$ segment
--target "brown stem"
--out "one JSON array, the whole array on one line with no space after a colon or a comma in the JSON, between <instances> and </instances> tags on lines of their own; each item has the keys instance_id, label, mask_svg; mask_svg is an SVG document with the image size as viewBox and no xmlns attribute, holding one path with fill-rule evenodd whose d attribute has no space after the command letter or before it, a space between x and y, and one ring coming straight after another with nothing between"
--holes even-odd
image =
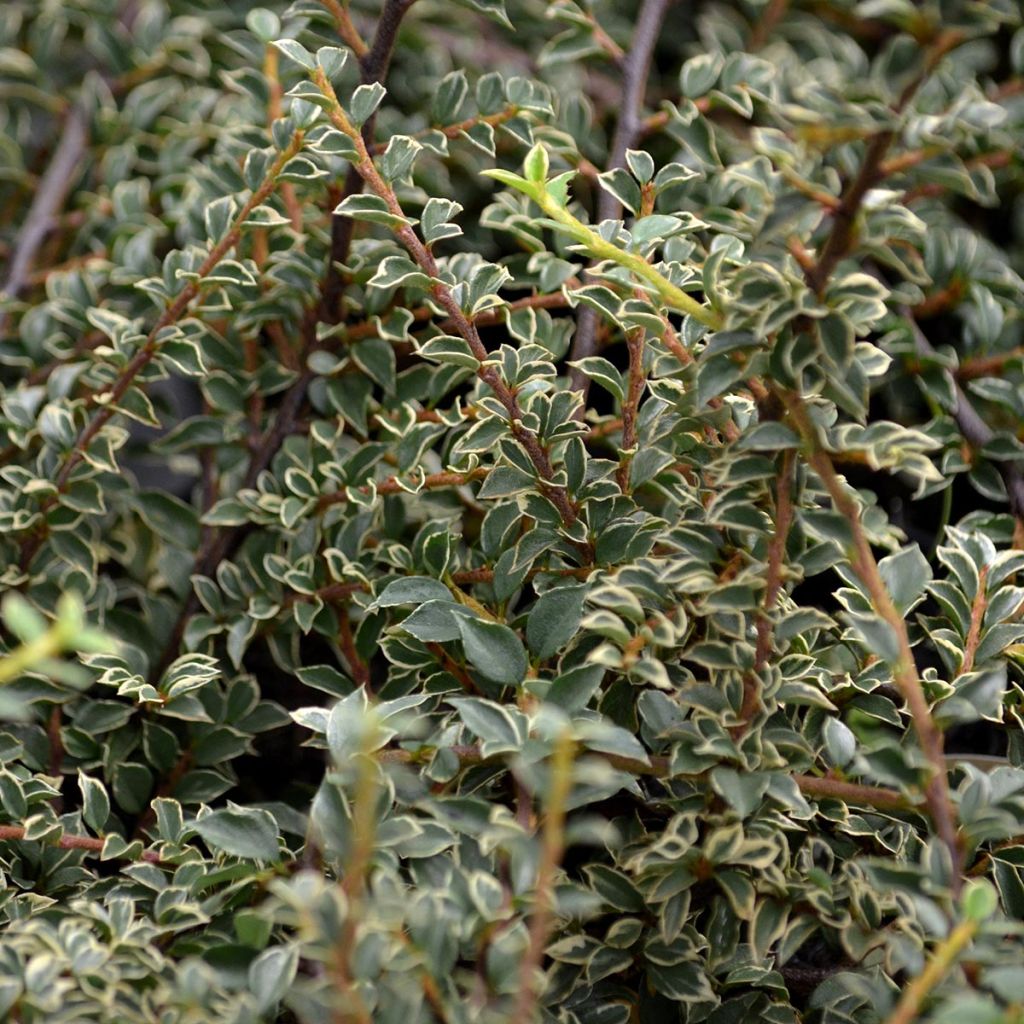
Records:
<instances>
[{"instance_id":1,"label":"brown stem","mask_svg":"<svg viewBox=\"0 0 1024 1024\"><path fill-rule=\"evenodd\" d=\"M984 166L994 169L1008 166L1013 158L1014 152L1007 150L1000 150L978 156L969 160L965 164L968 170ZM926 182L906 190L901 197L902 204L908 204L920 198L943 195L950 187L940 182Z\"/></svg>"},{"instance_id":2,"label":"brown stem","mask_svg":"<svg viewBox=\"0 0 1024 1024\"><path fill-rule=\"evenodd\" d=\"M907 704L920 746L932 768L924 792L933 821L950 854L953 867L953 891L958 894L962 884L963 852L958 838L956 812L949 793L942 733L935 723L917 669L903 617L896 608L880 573L862 524L858 505L838 477L830 457L821 445L816 429L800 396L778 388L777 392L805 445L807 462L818 476L829 494L835 509L846 520L854 543L848 554L851 566L864 587L875 612L889 626L897 641L899 656L892 668L894 681Z\"/></svg>"},{"instance_id":3,"label":"brown stem","mask_svg":"<svg viewBox=\"0 0 1024 1024\"><path fill-rule=\"evenodd\" d=\"M875 135L869 143L864 160L858 173L844 193L834 213L833 225L818 259L807 274L808 284L819 296L823 293L836 267L849 251L853 241L855 219L860 210L865 194L879 182L879 165L895 139L895 131L888 130Z\"/></svg>"},{"instance_id":4,"label":"brown stem","mask_svg":"<svg viewBox=\"0 0 1024 1024\"><path fill-rule=\"evenodd\" d=\"M339 645L345 657L352 678L357 685L368 689L370 682L370 669L357 651L348 612L349 608L347 603L336 608L336 614L339 626Z\"/></svg>"},{"instance_id":5,"label":"brown stem","mask_svg":"<svg viewBox=\"0 0 1024 1024\"><path fill-rule=\"evenodd\" d=\"M787 538L793 518L793 478L795 466L795 450L789 449L782 453L779 470L777 475L775 529L769 545L765 594L757 625L757 640L755 660L756 671L761 671L767 664L772 645L772 628L771 617L781 588Z\"/></svg>"},{"instance_id":6,"label":"brown stem","mask_svg":"<svg viewBox=\"0 0 1024 1024\"><path fill-rule=\"evenodd\" d=\"M449 125L432 127L413 133L412 138L422 137L433 131L439 131L449 139L455 139L463 132L479 124L485 123L495 126L502 124L516 116L519 112L519 107L511 105L503 110L489 115L477 115ZM387 147L388 143L368 143L368 149L371 155L380 155Z\"/></svg>"},{"instance_id":7,"label":"brown stem","mask_svg":"<svg viewBox=\"0 0 1024 1024\"><path fill-rule=\"evenodd\" d=\"M810 287L819 295L823 294L837 265L850 251L854 237L854 225L866 194L883 179L883 162L896 137L896 129L887 129L877 133L869 140L863 161L857 174L845 190L834 213L832 227L816 263L806 275ZM923 69L903 90L892 110L894 117L901 114L941 58L964 40L963 33L955 30L941 32L934 41L926 57Z\"/></svg>"},{"instance_id":8,"label":"brown stem","mask_svg":"<svg viewBox=\"0 0 1024 1024\"><path fill-rule=\"evenodd\" d=\"M779 169L786 182L802 194L831 212L835 212L841 207L842 199L825 191L807 180L790 168L784 166Z\"/></svg>"},{"instance_id":9,"label":"brown stem","mask_svg":"<svg viewBox=\"0 0 1024 1024\"><path fill-rule=\"evenodd\" d=\"M98 854L103 850L105 840L97 838L64 834L54 843L50 844L66 850L81 850L91 853ZM22 826L8 825L0 825L0 841L24 841L26 829ZM157 864L162 863L158 855L152 851L143 851L140 855L140 859Z\"/></svg>"},{"instance_id":10,"label":"brown stem","mask_svg":"<svg viewBox=\"0 0 1024 1024\"><path fill-rule=\"evenodd\" d=\"M796 773L792 777L801 792L812 797L834 799L884 810L926 812L928 807L916 805L896 789L858 784L837 779ZM669 757L650 755L648 764L623 756L587 750L588 755L598 756L616 769L654 778L668 778L671 774ZM416 764L427 762L435 751L430 747L419 750L389 748L378 752L374 755L383 763ZM480 764L486 760L477 745L456 745L445 749L454 754L463 766Z\"/></svg>"},{"instance_id":11,"label":"brown stem","mask_svg":"<svg viewBox=\"0 0 1024 1024\"><path fill-rule=\"evenodd\" d=\"M644 359L645 341L644 328L637 328L626 333L626 340L629 357L628 382L627 394L622 407L622 452L617 472L617 480L620 488L624 494L630 493L629 476L631 463L638 443L637 428L640 401L646 382L643 363Z\"/></svg>"},{"instance_id":12,"label":"brown stem","mask_svg":"<svg viewBox=\"0 0 1024 1024\"><path fill-rule=\"evenodd\" d=\"M753 669L745 672L743 678L743 698L739 716L741 722L731 732L736 739L744 736L761 705L761 674L767 667L772 648L773 638L772 617L781 587L787 540L793 517L792 487L795 462L794 450L788 449L782 453L776 481L775 527L768 549L765 592L761 608L757 616L755 660Z\"/></svg>"},{"instance_id":13,"label":"brown stem","mask_svg":"<svg viewBox=\"0 0 1024 1024\"><path fill-rule=\"evenodd\" d=\"M264 397L259 388L255 386L247 400L247 412L249 424L250 443L258 443L264 411ZM242 340L243 355L245 372L251 377L255 376L259 368L259 346L256 337L249 335Z\"/></svg>"},{"instance_id":14,"label":"brown stem","mask_svg":"<svg viewBox=\"0 0 1024 1024\"><path fill-rule=\"evenodd\" d=\"M1016 347L1007 351L990 355L964 359L954 372L956 377L959 381L968 381L987 376L998 376L1008 362L1018 359L1024 358L1024 347Z\"/></svg>"},{"instance_id":15,"label":"brown stem","mask_svg":"<svg viewBox=\"0 0 1024 1024\"><path fill-rule=\"evenodd\" d=\"M362 59L367 53L369 48L352 22L347 9L336 0L319 0L333 17L339 36L358 58Z\"/></svg>"},{"instance_id":16,"label":"brown stem","mask_svg":"<svg viewBox=\"0 0 1024 1024\"><path fill-rule=\"evenodd\" d=\"M961 279L956 278L949 285L927 296L911 310L916 318L925 319L940 314L957 305L965 297L966 285Z\"/></svg>"},{"instance_id":17,"label":"brown stem","mask_svg":"<svg viewBox=\"0 0 1024 1024\"><path fill-rule=\"evenodd\" d=\"M450 1018L438 985L432 976L427 972L426 968L421 968L419 972L424 997L440 1024L449 1024Z\"/></svg>"},{"instance_id":18,"label":"brown stem","mask_svg":"<svg viewBox=\"0 0 1024 1024\"><path fill-rule=\"evenodd\" d=\"M458 681L466 692L477 695L480 693L479 689L466 668L454 659L451 655L440 643L429 642L424 645L430 653L440 662L444 669Z\"/></svg>"},{"instance_id":19,"label":"brown stem","mask_svg":"<svg viewBox=\"0 0 1024 1024\"><path fill-rule=\"evenodd\" d=\"M552 483L555 474L548 452L534 433L522 424L522 412L515 394L489 360L489 354L476 328L463 311L449 288L439 280L439 270L432 254L408 224L402 223L393 230L415 262L431 279L430 291L441 306L480 364L477 375L491 390L507 411L511 433L526 453L538 474L542 491L557 509L565 525L572 526L578 518L578 508L563 487ZM393 190L383 179L369 154L366 143L345 114L329 81L321 68L314 71L314 81L333 106L327 113L335 126L351 138L359 156L352 166L374 193L385 201L390 212L404 222L404 214Z\"/></svg>"},{"instance_id":20,"label":"brown stem","mask_svg":"<svg viewBox=\"0 0 1024 1024\"><path fill-rule=\"evenodd\" d=\"M224 238L216 244L197 270L195 280L190 280L171 304L157 320L143 345L127 364L107 393L107 401L84 427L54 477L58 494L66 490L73 471L84 459L88 446L117 411L117 406L139 374L159 354L161 333L181 318L200 291L202 282L240 239L243 227L253 209L265 201L273 193L280 170L301 149L302 133L297 131L287 147L275 159L263 181L242 208ZM43 542L44 531L38 531L22 545L20 564L26 570ZM42 505L40 510L43 515L57 503L58 497L49 497Z\"/></svg>"},{"instance_id":21,"label":"brown stem","mask_svg":"<svg viewBox=\"0 0 1024 1024\"><path fill-rule=\"evenodd\" d=\"M898 791L881 787L868 786L825 777L819 777L796 773L793 778L801 792L811 797L830 798L856 804L862 804L884 810L902 810L917 809Z\"/></svg>"},{"instance_id":22,"label":"brown stem","mask_svg":"<svg viewBox=\"0 0 1024 1024\"><path fill-rule=\"evenodd\" d=\"M595 42L611 61L620 66L625 58L625 52L604 29L592 13L584 12Z\"/></svg>"},{"instance_id":23,"label":"brown stem","mask_svg":"<svg viewBox=\"0 0 1024 1024\"><path fill-rule=\"evenodd\" d=\"M945 148L937 146L930 146L904 152L881 162L878 169L881 177L886 178L910 169L934 157L945 153Z\"/></svg>"},{"instance_id":24,"label":"brown stem","mask_svg":"<svg viewBox=\"0 0 1024 1024\"><path fill-rule=\"evenodd\" d=\"M193 751L189 748L185 748L179 755L174 764L157 786L154 799L172 796L178 785L192 766L193 760ZM156 819L156 815L152 801L136 821L133 833L134 840L140 838Z\"/></svg>"},{"instance_id":25,"label":"brown stem","mask_svg":"<svg viewBox=\"0 0 1024 1024\"><path fill-rule=\"evenodd\" d=\"M47 723L47 732L50 750L49 765L48 764L50 774L60 780L62 779L62 767L64 756L64 747L61 734L62 722L62 705L54 704ZM59 792L50 803L57 814L61 813L63 806L63 799Z\"/></svg>"},{"instance_id":26,"label":"brown stem","mask_svg":"<svg viewBox=\"0 0 1024 1024\"><path fill-rule=\"evenodd\" d=\"M769 0L751 34L748 46L749 52L755 52L763 47L779 22L786 14L789 4L789 0Z\"/></svg>"},{"instance_id":27,"label":"brown stem","mask_svg":"<svg viewBox=\"0 0 1024 1024\"><path fill-rule=\"evenodd\" d=\"M383 83L387 75L399 29L405 14L416 0L384 0L372 43L359 57L361 84ZM320 316L322 320L333 323L338 321L344 285L339 266L347 263L354 234L355 221L350 217L335 214L332 218L330 256L322 290ZM362 192L363 180L355 167L349 167L339 201ZM363 126L361 135L364 146L369 145L372 140L376 117L374 113Z\"/></svg>"},{"instance_id":28,"label":"brown stem","mask_svg":"<svg viewBox=\"0 0 1024 1024\"><path fill-rule=\"evenodd\" d=\"M981 630L987 605L987 591L986 587L989 565L982 565L978 573L978 586L972 602L971 613L968 633L965 642L964 652L958 675L971 672L974 666L974 662L981 635Z\"/></svg>"},{"instance_id":29,"label":"brown stem","mask_svg":"<svg viewBox=\"0 0 1024 1024\"><path fill-rule=\"evenodd\" d=\"M268 45L265 50L264 63L264 72L268 85L268 126L272 128L274 122L282 116L282 106L283 90L279 78L279 51L272 45ZM299 233L302 229L302 218L301 207L293 183L285 182L281 184L281 196L293 230Z\"/></svg>"}]
</instances>

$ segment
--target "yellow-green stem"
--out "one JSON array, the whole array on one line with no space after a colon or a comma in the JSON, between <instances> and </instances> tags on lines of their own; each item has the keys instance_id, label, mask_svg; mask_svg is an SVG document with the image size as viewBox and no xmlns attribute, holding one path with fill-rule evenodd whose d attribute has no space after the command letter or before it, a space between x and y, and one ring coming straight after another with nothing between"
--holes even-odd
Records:
<instances>
[{"instance_id":1,"label":"yellow-green stem","mask_svg":"<svg viewBox=\"0 0 1024 1024\"><path fill-rule=\"evenodd\" d=\"M957 925L948 936L935 950L924 971L907 985L896 1007L887 1019L886 1024L908 1024L916 1019L925 1000L953 967L959 955L975 935L979 927L979 921L967 920Z\"/></svg>"},{"instance_id":2,"label":"yellow-green stem","mask_svg":"<svg viewBox=\"0 0 1024 1024\"><path fill-rule=\"evenodd\" d=\"M21 645L4 656L0 663L0 687L13 682L41 661L59 654L63 645L58 627L52 627L37 638Z\"/></svg>"},{"instance_id":3,"label":"yellow-green stem","mask_svg":"<svg viewBox=\"0 0 1024 1024\"><path fill-rule=\"evenodd\" d=\"M615 262L652 286L664 303L693 317L713 330L719 329L723 323L720 315L713 310L706 308L663 275L643 257L625 251L604 239L592 229L580 221L566 209L560 206L545 192L539 189L533 196L534 200L551 219L566 226L580 241L594 257Z\"/></svg>"}]
</instances>

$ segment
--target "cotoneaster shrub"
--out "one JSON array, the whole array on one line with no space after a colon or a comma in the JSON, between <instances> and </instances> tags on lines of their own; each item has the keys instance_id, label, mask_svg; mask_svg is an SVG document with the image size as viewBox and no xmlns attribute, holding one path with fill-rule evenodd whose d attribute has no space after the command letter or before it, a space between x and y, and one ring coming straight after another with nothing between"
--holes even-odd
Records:
<instances>
[{"instance_id":1,"label":"cotoneaster shrub","mask_svg":"<svg viewBox=\"0 0 1024 1024\"><path fill-rule=\"evenodd\" d=\"M1024 1018L1024 674L1024 340L1022 336L1024 32L1015 0L733 0L729 2L481 0L306 0L264 8L205 0L10 0L1 7L0 577L5 591L0 679L0 1018L16 1022L332 1022L344 1024L767 1022L1017 1024Z\"/></svg>"}]
</instances>

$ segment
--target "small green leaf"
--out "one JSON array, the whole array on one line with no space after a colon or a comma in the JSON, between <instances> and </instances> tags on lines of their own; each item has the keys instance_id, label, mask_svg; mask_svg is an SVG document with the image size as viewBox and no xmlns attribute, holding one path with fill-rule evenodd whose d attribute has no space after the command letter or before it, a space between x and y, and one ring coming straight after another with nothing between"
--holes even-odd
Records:
<instances>
[{"instance_id":1,"label":"small green leaf","mask_svg":"<svg viewBox=\"0 0 1024 1024\"><path fill-rule=\"evenodd\" d=\"M358 194L346 197L332 212L336 215L343 215L359 220L382 224L389 227L406 226L413 222L403 216L393 213L389 208L385 200L378 196ZM393 259L401 259L412 264L406 257L389 257Z\"/></svg>"},{"instance_id":2,"label":"small green leaf","mask_svg":"<svg viewBox=\"0 0 1024 1024\"><path fill-rule=\"evenodd\" d=\"M524 161L523 167L525 175L528 180L537 184L543 184L547 179L549 164L548 154L543 145L538 142L528 153Z\"/></svg>"},{"instance_id":3,"label":"small green leaf","mask_svg":"<svg viewBox=\"0 0 1024 1024\"><path fill-rule=\"evenodd\" d=\"M352 121L357 127L361 127L373 114L386 94L386 89L378 81L368 84L360 85L354 92L349 105L349 114Z\"/></svg>"},{"instance_id":4,"label":"small green leaf","mask_svg":"<svg viewBox=\"0 0 1024 1024\"><path fill-rule=\"evenodd\" d=\"M743 434L736 442L736 447L741 450L766 451L772 452L799 447L799 438L791 429L783 424L775 421L768 421L757 425Z\"/></svg>"},{"instance_id":5,"label":"small green leaf","mask_svg":"<svg viewBox=\"0 0 1024 1024\"><path fill-rule=\"evenodd\" d=\"M426 290L430 288L431 280L421 269L406 256L390 256L382 260L377 269L376 273L367 284L370 288L389 289L399 287L414 287Z\"/></svg>"},{"instance_id":6,"label":"small green leaf","mask_svg":"<svg viewBox=\"0 0 1024 1024\"><path fill-rule=\"evenodd\" d=\"M274 862L279 856L277 825L269 812L255 808L246 808L229 803L227 807L216 810L195 821L192 826L208 844L215 849L240 858Z\"/></svg>"},{"instance_id":7,"label":"small green leaf","mask_svg":"<svg viewBox=\"0 0 1024 1024\"><path fill-rule=\"evenodd\" d=\"M512 172L500 169L487 169L479 173L483 176L491 178L532 197L537 195L537 186L528 180Z\"/></svg>"},{"instance_id":8,"label":"small green leaf","mask_svg":"<svg viewBox=\"0 0 1024 1024\"><path fill-rule=\"evenodd\" d=\"M462 205L454 201L432 197L425 204L421 217L421 229L424 240L429 246L445 238L458 236L462 234L462 230L458 225L451 222L452 218L462 211Z\"/></svg>"},{"instance_id":9,"label":"small green leaf","mask_svg":"<svg viewBox=\"0 0 1024 1024\"><path fill-rule=\"evenodd\" d=\"M525 678L528 665L526 652L517 634L507 626L467 616L458 616L457 622L466 655L471 664L486 678L497 683L517 685Z\"/></svg>"},{"instance_id":10,"label":"small green leaf","mask_svg":"<svg viewBox=\"0 0 1024 1024\"><path fill-rule=\"evenodd\" d=\"M905 617L923 597L925 590L933 575L930 565L916 543L903 548L899 551L880 560L878 564L879 572L883 579L898 611Z\"/></svg>"},{"instance_id":11,"label":"small green leaf","mask_svg":"<svg viewBox=\"0 0 1024 1024\"><path fill-rule=\"evenodd\" d=\"M476 371L480 366L480 362L469 346L468 342L460 336L442 335L417 344L418 352L423 358L437 363L450 365Z\"/></svg>"},{"instance_id":12,"label":"small green leaf","mask_svg":"<svg viewBox=\"0 0 1024 1024\"><path fill-rule=\"evenodd\" d=\"M586 707L600 686L606 670L600 665L582 665L565 672L554 680L544 697L544 701L557 705L570 714Z\"/></svg>"},{"instance_id":13,"label":"small green leaf","mask_svg":"<svg viewBox=\"0 0 1024 1024\"><path fill-rule=\"evenodd\" d=\"M268 1013L276 1006L288 991L296 976L299 959L298 947L294 945L274 947L266 950L256 957L249 966L248 973L249 986L256 998L258 1011L262 1014Z\"/></svg>"},{"instance_id":14,"label":"small green leaf","mask_svg":"<svg viewBox=\"0 0 1024 1024\"><path fill-rule=\"evenodd\" d=\"M763 772L740 772L722 765L713 769L711 773L712 788L743 818L747 818L759 808L770 784L770 776Z\"/></svg>"},{"instance_id":15,"label":"small green leaf","mask_svg":"<svg viewBox=\"0 0 1024 1024\"><path fill-rule=\"evenodd\" d=\"M106 790L100 781L85 775L79 768L78 775L79 788L82 796L82 816L88 826L96 833L102 833L110 813L110 802Z\"/></svg>"},{"instance_id":16,"label":"small green leaf","mask_svg":"<svg viewBox=\"0 0 1024 1024\"><path fill-rule=\"evenodd\" d=\"M985 879L973 879L966 886L961 897L961 904L964 916L967 920L978 923L984 922L992 916L998 907L998 894L990 882Z\"/></svg>"},{"instance_id":17,"label":"small green leaf","mask_svg":"<svg viewBox=\"0 0 1024 1024\"><path fill-rule=\"evenodd\" d=\"M316 55L316 62L323 70L329 79L334 79L343 69L348 59L348 50L331 46L325 46L318 49Z\"/></svg>"},{"instance_id":18,"label":"small green leaf","mask_svg":"<svg viewBox=\"0 0 1024 1024\"><path fill-rule=\"evenodd\" d=\"M445 584L435 578L420 576L410 576L390 582L372 604L371 609L391 607L409 604L422 604L428 601L437 600L451 601L452 597L451 591Z\"/></svg>"},{"instance_id":19,"label":"small green leaf","mask_svg":"<svg viewBox=\"0 0 1024 1024\"><path fill-rule=\"evenodd\" d=\"M499 750L517 750L526 739L526 720L522 713L514 709L505 707L493 701L474 697L450 698L448 702L453 706L466 726L495 752Z\"/></svg>"},{"instance_id":20,"label":"small green leaf","mask_svg":"<svg viewBox=\"0 0 1024 1024\"><path fill-rule=\"evenodd\" d=\"M306 70L311 71L315 70L316 65L312 54L303 46L294 39L279 39L274 41L273 45L292 61L298 64Z\"/></svg>"},{"instance_id":21,"label":"small green leaf","mask_svg":"<svg viewBox=\"0 0 1024 1024\"><path fill-rule=\"evenodd\" d=\"M900 659L900 645L896 632L890 624L877 615L858 612L846 612L842 617L848 622L868 649L890 664L895 664Z\"/></svg>"},{"instance_id":22,"label":"small green leaf","mask_svg":"<svg viewBox=\"0 0 1024 1024\"><path fill-rule=\"evenodd\" d=\"M264 44L270 44L280 31L280 20L275 13L265 8L259 7L251 9L246 16L246 25L250 32Z\"/></svg>"},{"instance_id":23,"label":"small green leaf","mask_svg":"<svg viewBox=\"0 0 1024 1024\"><path fill-rule=\"evenodd\" d=\"M422 642L447 642L460 639L461 634L457 620L458 613L463 607L452 600L431 600L421 605L401 622L400 628Z\"/></svg>"},{"instance_id":24,"label":"small green leaf","mask_svg":"<svg viewBox=\"0 0 1024 1024\"><path fill-rule=\"evenodd\" d=\"M527 619L526 637L530 649L541 662L551 657L573 638L578 629L582 615L583 602L587 587L579 585L571 585L552 589L541 596L534 605Z\"/></svg>"}]
</instances>

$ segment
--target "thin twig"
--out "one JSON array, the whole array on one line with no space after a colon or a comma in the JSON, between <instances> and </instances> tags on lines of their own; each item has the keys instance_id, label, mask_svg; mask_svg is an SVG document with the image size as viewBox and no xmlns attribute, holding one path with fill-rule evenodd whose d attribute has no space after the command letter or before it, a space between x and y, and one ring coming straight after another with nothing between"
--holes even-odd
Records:
<instances>
[{"instance_id":1,"label":"thin twig","mask_svg":"<svg viewBox=\"0 0 1024 1024\"><path fill-rule=\"evenodd\" d=\"M62 725L62 707L61 703L55 703L51 711L47 725L47 733L49 744L49 771L52 776L62 780L62 769L65 751L61 733ZM50 804L58 815L63 811L63 797L59 791Z\"/></svg>"},{"instance_id":2,"label":"thin twig","mask_svg":"<svg viewBox=\"0 0 1024 1024\"><path fill-rule=\"evenodd\" d=\"M916 810L920 811L925 809L915 807L898 791L883 787L869 786L826 777L820 777L803 774L794 774L792 778L802 793L812 797L838 800L849 803L866 805L881 810L899 811Z\"/></svg>"},{"instance_id":3,"label":"thin twig","mask_svg":"<svg viewBox=\"0 0 1024 1024\"><path fill-rule=\"evenodd\" d=\"M880 572L862 524L859 507L837 475L831 459L824 448L802 398L780 388L777 393L787 410L791 422L804 442L807 462L818 476L829 495L836 511L846 520L854 543L848 554L851 566L864 587L875 612L888 625L898 644L898 657L892 668L894 681L907 704L918 741L931 767L931 772L924 789L931 815L940 837L948 849L953 867L953 891L958 893L962 884L963 852L958 838L956 811L950 796L943 750L943 735L934 720L918 673L904 619L895 606Z\"/></svg>"},{"instance_id":4,"label":"thin twig","mask_svg":"<svg viewBox=\"0 0 1024 1024\"><path fill-rule=\"evenodd\" d=\"M347 601L335 608L339 627L339 645L347 663L351 677L357 685L368 689L371 677L369 667L360 655L357 650L349 616L349 605Z\"/></svg>"},{"instance_id":5,"label":"thin twig","mask_svg":"<svg viewBox=\"0 0 1024 1024\"><path fill-rule=\"evenodd\" d=\"M745 734L761 704L761 674L767 667L772 648L773 636L773 614L781 587L787 540L793 517L793 498L792 494L795 454L794 449L787 449L782 453L776 481L775 528L769 544L764 598L757 616L755 661L753 669L744 673L742 705L740 711L740 723L733 732L735 738Z\"/></svg>"},{"instance_id":6,"label":"thin twig","mask_svg":"<svg viewBox=\"0 0 1024 1024\"><path fill-rule=\"evenodd\" d=\"M585 16L590 26L594 40L614 64L621 66L625 58L625 53L612 37L607 33L593 14L585 11Z\"/></svg>"},{"instance_id":7,"label":"thin twig","mask_svg":"<svg viewBox=\"0 0 1024 1024\"><path fill-rule=\"evenodd\" d=\"M333 17L339 36L358 58L363 58L367 53L369 48L354 25L346 8L336 0L320 0L320 2Z\"/></svg>"},{"instance_id":8,"label":"thin twig","mask_svg":"<svg viewBox=\"0 0 1024 1024\"><path fill-rule=\"evenodd\" d=\"M987 578L989 570L989 565L982 565L978 571L978 586L972 602L971 613L968 632L965 642L964 651L958 674L962 675L971 672L974 666L974 661L981 636L981 631L985 612L987 608Z\"/></svg>"},{"instance_id":9,"label":"thin twig","mask_svg":"<svg viewBox=\"0 0 1024 1024\"><path fill-rule=\"evenodd\" d=\"M917 1018L925 1001L954 966L958 957L977 933L980 925L977 920L970 919L960 922L936 948L921 974L913 978L905 988L895 1008L884 1024L909 1024Z\"/></svg>"},{"instance_id":10,"label":"thin twig","mask_svg":"<svg viewBox=\"0 0 1024 1024\"><path fill-rule=\"evenodd\" d=\"M826 776L822 777L796 773L791 776L802 793L814 798L833 799L889 811L928 813L927 805L917 805L905 795L894 789L859 784ZM587 755L599 757L615 769L653 778L681 777L700 778L700 774L672 773L670 757L651 755L646 762L620 755L588 750ZM436 748L425 747L419 750L391 748L379 751L374 756L383 763L412 764L425 763L436 752ZM457 745L443 748L456 756L463 767L481 764L487 760L477 745Z\"/></svg>"},{"instance_id":11,"label":"thin twig","mask_svg":"<svg viewBox=\"0 0 1024 1024\"><path fill-rule=\"evenodd\" d=\"M265 49L264 62L264 74L267 80L268 92L268 127L272 130L274 122L282 116L283 89L279 77L279 52L275 46L268 44ZM290 182L283 182L280 187L281 195L292 229L297 232L302 232L302 217L301 204L298 199L294 184Z\"/></svg>"},{"instance_id":12,"label":"thin twig","mask_svg":"<svg viewBox=\"0 0 1024 1024\"><path fill-rule=\"evenodd\" d=\"M385 0L371 45L363 54L358 54L361 84L383 83L389 69L399 29L405 15L416 0ZM355 220L349 216L334 214L332 218L330 254L322 291L320 317L324 322L334 323L338 321L344 285L339 267L347 263L354 234ZM354 167L349 167L339 201L362 192L363 180ZM362 128L362 138L366 146L371 145L376 121L375 113L367 119Z\"/></svg>"},{"instance_id":13,"label":"thin twig","mask_svg":"<svg viewBox=\"0 0 1024 1024\"><path fill-rule=\"evenodd\" d=\"M988 376L999 376L1008 362L1024 358L1024 347L1018 347L1005 351L984 356L972 357L962 360L953 372L958 381L968 381Z\"/></svg>"},{"instance_id":14,"label":"thin twig","mask_svg":"<svg viewBox=\"0 0 1024 1024\"><path fill-rule=\"evenodd\" d=\"M476 115L452 124L440 126L432 126L413 133L409 136L414 138L422 137L436 130L449 139L456 139L461 133L481 124L488 124L494 127L509 121L519 113L520 107L513 105L508 105L502 110L493 114L485 115ZM368 143L368 150L373 155L378 155L386 150L388 143Z\"/></svg>"},{"instance_id":15,"label":"thin twig","mask_svg":"<svg viewBox=\"0 0 1024 1024\"><path fill-rule=\"evenodd\" d=\"M622 76L622 104L606 167L608 170L626 167L626 153L634 144L641 130L641 110L644 102L653 54L671 0L645 0L638 16L628 53L624 57ZM614 218L620 215L622 208L618 200L609 192L602 190L598 198L597 219L601 221Z\"/></svg>"},{"instance_id":16,"label":"thin twig","mask_svg":"<svg viewBox=\"0 0 1024 1024\"><path fill-rule=\"evenodd\" d=\"M795 453L793 449L788 449L782 453L776 483L776 502L775 529L769 545L765 593L761 611L758 617L755 663L758 672L767 665L772 645L772 628L771 617L781 588L786 546L789 531L793 518L793 497L792 492L795 463Z\"/></svg>"},{"instance_id":17,"label":"thin twig","mask_svg":"<svg viewBox=\"0 0 1024 1024\"><path fill-rule=\"evenodd\" d=\"M79 850L94 854L101 853L105 844L105 839L63 834L58 841L52 843L47 840L39 840L45 845L52 845L64 850ZM9 825L0 825L0 841L25 841L26 830L23 826ZM162 863L158 854L153 851L144 851L139 855L139 859L157 864Z\"/></svg>"},{"instance_id":18,"label":"thin twig","mask_svg":"<svg viewBox=\"0 0 1024 1024\"><path fill-rule=\"evenodd\" d=\"M617 480L620 488L624 494L630 493L629 477L631 464L638 443L637 426L639 415L639 404L646 382L644 370L645 333L643 328L637 328L627 332L626 336L629 358L627 393L622 405L622 447L617 474Z\"/></svg>"}]
</instances>

